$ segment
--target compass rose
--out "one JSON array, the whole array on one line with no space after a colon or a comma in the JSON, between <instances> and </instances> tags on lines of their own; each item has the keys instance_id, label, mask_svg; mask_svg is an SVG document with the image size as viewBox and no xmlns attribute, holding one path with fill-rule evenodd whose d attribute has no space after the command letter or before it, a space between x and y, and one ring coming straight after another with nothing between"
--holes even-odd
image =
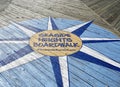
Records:
<instances>
[{"instance_id":1,"label":"compass rose","mask_svg":"<svg viewBox=\"0 0 120 87\"><path fill-rule=\"evenodd\" d=\"M70 57L74 57L91 62L117 71L120 71L120 63L117 62L104 55L97 51L92 49L84 44L91 43L98 43L115 42L120 41L120 39L102 38L97 38L81 37L81 36L87 29L92 23L94 21L91 21L80 24L67 28L60 30L55 23L55 22L52 17L49 17L48 23L48 27L46 31L41 30L33 27L27 27L19 23L12 22L13 25L19 29L20 29L28 36L29 36L28 38L6 39L0 39L0 44L9 43L7 44L16 43L21 43L26 44L26 46L15 52L4 59L0 61L0 66L1 64L0 71L1 72L2 72L16 67L37 59L46 56L46 55L50 57L51 62L53 69L57 85L59 86L57 87L70 87L69 81L69 77L68 58ZM41 33L46 32L48 35L48 31L52 31L51 33L57 34L55 33L57 31L65 34L66 35L70 35L77 38L78 39L74 41L75 38L71 40L68 40L68 42L71 41L77 42L81 44L79 44L77 50L74 51L67 54L66 51L62 51L62 53L61 55L61 51L55 52L55 51L51 53L49 50L45 55L43 51L43 50L39 52L32 48L30 42L34 42L33 37L33 39L30 39L34 36L36 36L35 38L37 38ZM69 48L64 47L64 49L68 49ZM78 45L75 45L73 46L77 46ZM71 36L70 38L72 38ZM68 37L67 39L69 39ZM16 55L17 54L19 55Z\"/></svg>"}]
</instances>

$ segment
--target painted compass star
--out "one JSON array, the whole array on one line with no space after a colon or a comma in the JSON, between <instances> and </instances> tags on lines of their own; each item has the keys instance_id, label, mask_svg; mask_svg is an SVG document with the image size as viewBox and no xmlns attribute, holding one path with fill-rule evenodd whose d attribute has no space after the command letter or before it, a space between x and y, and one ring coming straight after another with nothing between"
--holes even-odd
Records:
<instances>
[{"instance_id":1,"label":"painted compass star","mask_svg":"<svg viewBox=\"0 0 120 87\"><path fill-rule=\"evenodd\" d=\"M82 41L82 47L78 50L80 51L74 52L74 53L62 56L50 56L50 61L51 61L54 73L56 82L58 87L70 87L69 78L68 60L68 58L69 56L74 57L90 62L106 67L117 71L120 71L120 63L117 62L96 51L85 45L85 44L89 43L93 43L112 42L120 41L120 39L101 38L90 38L86 37L86 38L81 37L81 36L85 31L92 23L94 21L91 21L80 24L68 28L62 29L64 30L59 30L53 19L54 18L49 17L48 24L48 30L56 31L56 30L68 32L75 35L81 39ZM0 44L8 43L9 44L15 43L19 44L23 43L27 44L26 46L17 51L14 51L14 53L9 55L8 53L8 55L5 59L1 60L0 61L0 66L1 64L0 71L1 72L11 69L29 62L37 59L40 58L44 57L46 55L43 55L34 51L29 45L30 38L37 33L42 32L44 31L33 27L28 26L24 26L24 25L18 23L12 22L13 25L19 29L20 29L28 36L29 36L28 38L6 39L0 39Z\"/></svg>"}]
</instances>

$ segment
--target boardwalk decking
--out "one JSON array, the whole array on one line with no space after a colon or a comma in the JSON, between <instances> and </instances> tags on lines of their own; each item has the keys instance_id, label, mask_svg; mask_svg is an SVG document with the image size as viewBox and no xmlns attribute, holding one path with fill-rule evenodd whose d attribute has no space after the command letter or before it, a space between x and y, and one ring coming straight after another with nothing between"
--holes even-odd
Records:
<instances>
[{"instance_id":1,"label":"boardwalk decking","mask_svg":"<svg viewBox=\"0 0 120 87\"><path fill-rule=\"evenodd\" d=\"M0 12L0 37L1 41L4 37L5 40L9 38L29 38L25 33L14 26L13 25L7 26L12 23L10 21L16 22L20 22L22 24L30 26L39 30L41 29L46 30L47 28L48 17L51 16L59 19L54 19L55 22L58 28L58 29L62 29L70 27L77 24L84 23L82 21L87 21L95 19L95 24L98 24L99 26L93 24L88 29L81 37L88 37L95 38L93 37L106 38L120 38L109 32L110 30L111 31L119 35L120 35L120 34L117 30L116 26L120 27L114 22L119 21L119 18L113 19L112 18L112 23L110 19L109 21L110 16L106 16L105 14L103 18L102 18L97 14L95 14L99 12L95 11L96 12L92 11L100 5L94 7L93 5L93 8L90 1L90 5L89 4L85 4L80 0L25 0L12 0L8 7L4 10L5 11ZM25 63L21 60L23 62L17 62L19 66L5 71L4 72L0 72L0 87L63 87L62 83L67 84L68 80L63 75L65 83L61 81L61 77L57 76L60 72L60 71L58 64L58 59L52 58L48 56L45 56ZM95 63L94 58L92 62L89 58L85 58L82 53L79 57L75 54L73 55L75 56L69 56L68 59L68 66L69 72L68 70L69 78L69 87L119 87L120 85L120 72L116 70L109 68L109 66L102 65ZM31 48L25 44L24 43L18 44L7 44L9 43L1 44L0 42L0 66L4 65L14 60L20 59L18 58L20 57L26 59L25 61L31 60L25 57L24 53L31 52ZM85 46L87 46L97 51L113 60L118 62L119 64L120 62L120 47L119 49L120 43L118 42L114 42L110 43L95 43L85 44ZM30 59L34 59L35 55L33 53ZM63 70L64 71L65 66L60 70ZM89 6L93 9L93 10L92 10L87 6ZM119 17L118 13L116 17ZM101 10L102 6L101 8L97 8ZM114 29L114 24L116 25ZM88 55L91 59L92 57ZM77 20L81 20L81 21L77 21ZM108 29L109 31L105 31ZM105 27L106 29L102 28ZM112 3L113 0L111 0ZM95 1L97 0L92 0ZM23 22L20 21L25 21ZM2 60L7 60L5 61ZM53 63L50 62L52 61Z\"/></svg>"},{"instance_id":2,"label":"boardwalk decking","mask_svg":"<svg viewBox=\"0 0 120 87\"><path fill-rule=\"evenodd\" d=\"M93 1L89 0L81 0L86 4L92 9L105 20L114 27L116 28L116 31L117 29L120 33L120 0L91 0Z\"/></svg>"},{"instance_id":3,"label":"boardwalk decking","mask_svg":"<svg viewBox=\"0 0 120 87\"><path fill-rule=\"evenodd\" d=\"M111 25L105 21L97 14L88 7L83 2L79 0L63 0L65 1L59 0L28 0L30 1L24 0L20 0L22 1L16 0L12 0L8 7L8 8L5 9L5 11L0 13L1 14L0 19L1 19L1 23L0 26L2 26L10 23L8 22L12 20L10 19L17 21L15 20L20 21L28 19L36 18L49 17L47 16L57 17L73 19L81 20L86 21L95 19L95 23L104 27L105 27L113 32L117 33L119 36L119 32L116 31L118 30L114 30L114 27L115 26ZM117 17L113 24L117 26L115 28L118 27L117 29L119 28L119 24L117 24L119 21L119 15L118 18ZM107 20L109 19L107 15L106 17L104 13L103 14L107 19ZM120 14L118 13L117 13L118 15ZM4 22L7 21L6 23ZM90 3L92 3L91 1ZM114 13L113 11L112 13ZM99 7L99 4L98 5Z\"/></svg>"},{"instance_id":4,"label":"boardwalk decking","mask_svg":"<svg viewBox=\"0 0 120 87\"><path fill-rule=\"evenodd\" d=\"M0 0L0 11L4 11L8 6L10 4L11 0Z\"/></svg>"}]
</instances>

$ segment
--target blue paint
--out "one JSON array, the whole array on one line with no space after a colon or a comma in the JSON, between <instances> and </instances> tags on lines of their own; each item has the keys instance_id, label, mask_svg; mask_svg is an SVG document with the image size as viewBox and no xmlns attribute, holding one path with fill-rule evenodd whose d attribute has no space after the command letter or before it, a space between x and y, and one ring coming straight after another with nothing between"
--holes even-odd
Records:
<instances>
[{"instance_id":1,"label":"blue paint","mask_svg":"<svg viewBox=\"0 0 120 87\"><path fill-rule=\"evenodd\" d=\"M0 73L0 87L5 87L3 86L10 87L11 87L9 83L7 82L6 78L4 78Z\"/></svg>"},{"instance_id":2,"label":"blue paint","mask_svg":"<svg viewBox=\"0 0 120 87\"><path fill-rule=\"evenodd\" d=\"M70 56L84 60L97 64L114 70L120 71L120 68L119 68L107 63L95 58L85 53L78 51L80 52L77 52L71 55Z\"/></svg>"},{"instance_id":3,"label":"blue paint","mask_svg":"<svg viewBox=\"0 0 120 87\"><path fill-rule=\"evenodd\" d=\"M11 62L16 60L16 59L20 58L29 53L33 51L29 45L25 46L26 47L19 49L21 50L15 51L16 52L10 55L4 59L0 61L0 66L3 66Z\"/></svg>"},{"instance_id":4,"label":"blue paint","mask_svg":"<svg viewBox=\"0 0 120 87\"><path fill-rule=\"evenodd\" d=\"M57 87L58 83L57 85L56 80L54 74L54 73L51 62L50 63L50 58L45 56L45 57L42 58L34 61L35 62L31 62L32 65L28 67L32 68L30 67L33 66L37 69L36 70L35 69L32 69L33 72L35 70L36 71L32 73L34 74L33 75L37 77L37 78L42 80L41 81L46 87L50 87L48 86L53 87ZM38 74L36 75L34 75L35 72L37 73L38 70ZM47 63L46 61L47 59Z\"/></svg>"},{"instance_id":5,"label":"blue paint","mask_svg":"<svg viewBox=\"0 0 120 87\"><path fill-rule=\"evenodd\" d=\"M48 75L46 74L45 73L41 66L41 64L39 64L39 66L41 69L39 71L39 67L38 69L35 64L31 63L33 64L30 63L28 65L27 63L24 67L24 69L28 72L33 76L34 76L35 79L39 81L39 83L40 83L44 86L49 84L47 82L47 84L45 83L49 80L51 80L51 85L52 83L53 85L52 79L50 79ZM44 78L47 77L46 79ZM32 72L32 73L31 74L31 72Z\"/></svg>"},{"instance_id":6,"label":"blue paint","mask_svg":"<svg viewBox=\"0 0 120 87\"><path fill-rule=\"evenodd\" d=\"M77 58L73 57L69 57L68 60L69 58L69 64L71 64L75 66L80 70L84 71L86 73L91 75L91 77L93 77L98 80L105 84L107 83L108 84L112 87L114 87L119 86L119 82L118 75L115 79L115 75L113 79L109 78L109 77L108 73L104 73L104 74L101 73L96 70L97 69L97 65L95 63L93 68L92 66L91 68L90 64L87 64L89 63L85 60L81 60ZM98 70L103 72L102 69L106 70L109 69L102 66L99 66L102 68ZM91 64L93 64L92 62ZM79 77L79 74L78 75Z\"/></svg>"},{"instance_id":7,"label":"blue paint","mask_svg":"<svg viewBox=\"0 0 120 87\"><path fill-rule=\"evenodd\" d=\"M119 48L120 44L119 42L110 42L112 43L108 42L110 43L106 42L108 43L92 43L84 44L94 50L97 50L95 51L99 52L104 55L113 60L118 62L119 64L120 62L120 54L119 56L120 52L119 49L120 51L120 46Z\"/></svg>"},{"instance_id":8,"label":"blue paint","mask_svg":"<svg viewBox=\"0 0 120 87\"><path fill-rule=\"evenodd\" d=\"M50 58L46 56L40 59L35 60L26 64L20 66L13 69L7 70L9 71L2 72L2 76L0 74L0 78L1 77L3 76L7 78L10 81L3 81L5 82L9 82L10 85L11 83L11 87L17 86L22 87L29 87L33 86L38 87L58 87L55 80L54 76L54 72L52 72L53 69L51 64L50 62ZM18 86L16 83L18 80ZM11 80L10 78L11 76ZM1 83L0 86L1 87ZM6 85L5 87L7 87Z\"/></svg>"},{"instance_id":9,"label":"blue paint","mask_svg":"<svg viewBox=\"0 0 120 87\"><path fill-rule=\"evenodd\" d=\"M34 76L39 79L41 79L41 84L42 82L45 86L46 87L57 87L56 79L55 78L53 69L52 65L50 61L50 58L46 56L44 57L43 57L32 62L30 62L30 63L25 65L26 66L27 65L26 70L27 68L30 72L30 69L32 73L33 71L33 76ZM36 70L34 69L32 69L32 67L36 68Z\"/></svg>"},{"instance_id":10,"label":"blue paint","mask_svg":"<svg viewBox=\"0 0 120 87\"><path fill-rule=\"evenodd\" d=\"M68 73L68 77L69 87L71 87L70 80L70 72L69 67L70 69L69 65L68 56L67 57L67 65Z\"/></svg>"},{"instance_id":11,"label":"blue paint","mask_svg":"<svg viewBox=\"0 0 120 87\"><path fill-rule=\"evenodd\" d=\"M120 73L115 70L102 66L96 64L88 61L79 59L80 58L69 57L69 62L73 62L72 64L77 64L77 66L79 66L81 68L80 66L82 66L85 72L87 68L88 70L86 71L90 71L91 68L93 71L92 73L89 73L90 75L93 74L93 76L97 78L96 75L98 75L94 73L101 73L99 74L103 75L104 78L102 79L99 80L101 80L107 83L105 80L102 80L106 78L113 80L111 81L113 82L117 82L119 85L120 81ZM74 62L72 61L74 60L77 62ZM102 78L101 75L100 77Z\"/></svg>"},{"instance_id":12,"label":"blue paint","mask_svg":"<svg viewBox=\"0 0 120 87\"><path fill-rule=\"evenodd\" d=\"M9 25L8 27L4 27L4 28L0 30L0 39L11 39L14 38L12 39L18 38L16 39L21 38L28 38L28 36L24 33L23 32L23 31L15 27L16 26Z\"/></svg>"},{"instance_id":13,"label":"blue paint","mask_svg":"<svg viewBox=\"0 0 120 87\"><path fill-rule=\"evenodd\" d=\"M83 22L75 20L65 19L60 18L56 18L54 21L58 27L60 31L61 30L77 25L83 23Z\"/></svg>"},{"instance_id":14,"label":"blue paint","mask_svg":"<svg viewBox=\"0 0 120 87\"><path fill-rule=\"evenodd\" d=\"M50 20L52 24L52 29L54 30L58 30L58 28L54 21L55 20L51 17L50 16Z\"/></svg>"},{"instance_id":15,"label":"blue paint","mask_svg":"<svg viewBox=\"0 0 120 87\"><path fill-rule=\"evenodd\" d=\"M38 33L36 32L41 32L42 30L41 29L30 25L20 24L18 25L20 25L27 28L28 29L32 31Z\"/></svg>"},{"instance_id":16,"label":"blue paint","mask_svg":"<svg viewBox=\"0 0 120 87\"><path fill-rule=\"evenodd\" d=\"M26 38L14 38L4 39L0 39L0 41L23 41L31 39L28 37Z\"/></svg>"},{"instance_id":17,"label":"blue paint","mask_svg":"<svg viewBox=\"0 0 120 87\"><path fill-rule=\"evenodd\" d=\"M71 81L70 84L71 84L72 81L73 83L78 83L79 86L81 86L81 85L85 85L83 86L84 87L84 86L88 86L89 87L89 86L92 86L92 87L105 87L106 85L103 82L99 81L99 80L91 76L89 73L86 73L86 72L80 69L78 67L80 67L77 64L69 63L69 67L70 67L69 69L70 69L70 81ZM77 82L76 81L80 81L80 83ZM82 83L82 81L85 83ZM81 81L81 80L83 80ZM72 62L72 61L71 61ZM94 73L94 72L93 72ZM75 80L74 80L75 79ZM81 83L81 84L80 84Z\"/></svg>"},{"instance_id":18,"label":"blue paint","mask_svg":"<svg viewBox=\"0 0 120 87\"><path fill-rule=\"evenodd\" d=\"M11 71L5 71L5 72L0 74L0 78L2 78L2 80L5 79L5 81L4 82L8 84L8 87L10 86L10 87L14 87L14 86L23 87L28 85L25 84L25 82L22 79L20 79L21 77L18 76L17 73L13 72L12 70ZM1 86L1 84L0 84L1 87L4 87L5 86L5 87L7 87L5 84L4 86ZM19 79L18 78L19 78Z\"/></svg>"},{"instance_id":19,"label":"blue paint","mask_svg":"<svg viewBox=\"0 0 120 87\"><path fill-rule=\"evenodd\" d=\"M5 59L10 55L16 53L14 52L20 50L20 49L25 47L27 45L22 43L20 44L15 44L11 43L13 44L5 43L1 43L0 46L0 61Z\"/></svg>"},{"instance_id":20,"label":"blue paint","mask_svg":"<svg viewBox=\"0 0 120 87\"><path fill-rule=\"evenodd\" d=\"M83 44L92 43L103 43L106 42L104 43L109 42L116 42L120 41L120 40L83 40L83 42L82 40Z\"/></svg>"},{"instance_id":21,"label":"blue paint","mask_svg":"<svg viewBox=\"0 0 120 87\"><path fill-rule=\"evenodd\" d=\"M36 86L41 87L45 87L36 79L37 78L31 75L32 72L26 71L28 70L23 67L20 67L16 68L12 71L15 72L17 75L18 80L20 76L20 80L21 78L27 86L28 87L32 87L33 86L38 87ZM25 87L24 85L23 87ZM30 69L30 68L29 67L29 69Z\"/></svg>"},{"instance_id":22,"label":"blue paint","mask_svg":"<svg viewBox=\"0 0 120 87\"><path fill-rule=\"evenodd\" d=\"M104 28L94 24L93 23L90 27L89 26L85 32L84 30L84 33L80 36L83 37L88 37L91 38L89 37L94 38L119 38L119 37L115 35L109 31L108 31Z\"/></svg>"},{"instance_id":23,"label":"blue paint","mask_svg":"<svg viewBox=\"0 0 120 87\"><path fill-rule=\"evenodd\" d=\"M84 53L77 53L80 55L76 55L74 54L72 55L78 58L69 57L68 59L69 77L70 86L72 87L76 87L80 86L84 87L88 86L89 87L101 87L108 86L115 87L119 87L120 81L120 72L117 71L116 68L99 60L97 60L91 56L88 55ZM27 87L34 86L39 87L43 86L48 87L58 87L56 86L62 87L59 85L63 84L61 75L60 70L59 63L57 57L53 58L52 56L52 61L51 63L51 58L44 56L46 57L31 62L26 64L4 72L3 71L0 75L0 79L4 82L10 82L6 85L8 86L3 86L1 81L0 86L3 87L7 87L11 86L12 87L16 85L15 79L9 79L8 75L15 77L18 79L20 85L17 86L23 87ZM118 42L113 42L109 43L97 42L93 41L91 42L87 42L85 45L97 51L114 60L118 62L120 62L120 47L119 49L120 43ZM76 32L75 33L81 34L81 37L104 38L118 38L117 36L111 33L103 28L93 24L92 25L88 27L86 31L81 30L80 33ZM16 39L20 40L29 39L27 35L21 30L11 25L0 30L0 40L12 40ZM26 21L19 23L27 27L36 32L47 29L47 26L48 18L45 18L41 19L35 19ZM2 64L4 65L4 61L3 63L2 60L3 60L9 57L10 58L12 54L16 55L10 59L12 60L15 56L17 58L16 52L23 46L22 44L11 46L8 44L4 46L5 45L0 44L0 53L1 51L5 53L5 55L2 54L0 57ZM60 30L82 23L81 21L71 20L66 19L57 18L51 20L54 21L54 26L53 24L54 29L60 29ZM11 47L8 49L9 45ZM23 54L25 53L21 54L19 55L25 55ZM27 50L27 49L28 48L24 49ZM35 30L33 29L36 28ZM26 84L24 85L21 84Z\"/></svg>"},{"instance_id":24,"label":"blue paint","mask_svg":"<svg viewBox=\"0 0 120 87\"><path fill-rule=\"evenodd\" d=\"M48 18L44 18L40 19L34 19L21 22L19 23L21 24L28 25L38 28L38 29L47 30L47 25L48 25L47 21L48 23Z\"/></svg>"},{"instance_id":25,"label":"blue paint","mask_svg":"<svg viewBox=\"0 0 120 87\"><path fill-rule=\"evenodd\" d=\"M79 78L79 76L78 76L79 74L78 75L74 74L70 68L70 78L69 79L70 79L70 87L94 87L90 83L88 83L81 78ZM71 67L70 67L71 68ZM81 73L80 74L81 74Z\"/></svg>"},{"instance_id":26,"label":"blue paint","mask_svg":"<svg viewBox=\"0 0 120 87\"><path fill-rule=\"evenodd\" d=\"M91 25L93 21L90 21L90 22L83 26L72 32L74 34L78 36L82 36L80 35Z\"/></svg>"},{"instance_id":27,"label":"blue paint","mask_svg":"<svg viewBox=\"0 0 120 87\"><path fill-rule=\"evenodd\" d=\"M63 87L63 84L62 79L60 66L58 57L55 57L51 56L50 58L52 65L54 73L56 80L56 84L57 82L58 87Z\"/></svg>"},{"instance_id":28,"label":"blue paint","mask_svg":"<svg viewBox=\"0 0 120 87\"><path fill-rule=\"evenodd\" d=\"M58 20L54 19L54 21L60 31L61 30L67 28L71 26L70 24L66 24L65 26L65 21L64 23L63 19L59 18L61 19L56 19Z\"/></svg>"}]
</instances>

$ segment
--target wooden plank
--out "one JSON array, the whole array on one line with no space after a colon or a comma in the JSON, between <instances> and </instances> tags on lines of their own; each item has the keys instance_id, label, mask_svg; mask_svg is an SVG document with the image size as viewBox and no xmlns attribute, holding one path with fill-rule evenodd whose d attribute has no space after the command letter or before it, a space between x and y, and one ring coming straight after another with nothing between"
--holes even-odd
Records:
<instances>
[{"instance_id":1,"label":"wooden plank","mask_svg":"<svg viewBox=\"0 0 120 87\"><path fill-rule=\"evenodd\" d=\"M29 18L32 19L37 18L41 18L46 17L42 15L31 11L20 7L12 4L8 5L10 6L4 11L8 12L13 13L15 16L17 13L21 15L20 17L24 15L24 16Z\"/></svg>"},{"instance_id":2,"label":"wooden plank","mask_svg":"<svg viewBox=\"0 0 120 87\"><path fill-rule=\"evenodd\" d=\"M9 24L10 23L6 22L4 16L1 15L2 14L6 15L5 14L5 12L0 14L0 25L2 27Z\"/></svg>"},{"instance_id":3,"label":"wooden plank","mask_svg":"<svg viewBox=\"0 0 120 87\"><path fill-rule=\"evenodd\" d=\"M23 1L19 3L13 2L13 4L17 5L16 5L26 9L28 9L36 13L38 13L42 15L44 15L48 17L48 16L52 16L52 17L66 17L66 18L70 18L71 19L72 18L72 19L76 19L72 17L51 10L53 10L46 9L42 7L40 5L39 6L38 5L34 5L35 3L34 2L30 3L28 2L27 4L26 2ZM23 3L26 3L26 5L23 5ZM34 6L33 5L34 5Z\"/></svg>"},{"instance_id":4,"label":"wooden plank","mask_svg":"<svg viewBox=\"0 0 120 87\"><path fill-rule=\"evenodd\" d=\"M11 1L12 0L0 0L0 11L4 11L5 9L6 8L7 8Z\"/></svg>"},{"instance_id":5,"label":"wooden plank","mask_svg":"<svg viewBox=\"0 0 120 87\"><path fill-rule=\"evenodd\" d=\"M94 68L90 66L90 64L87 61L85 64L82 60L79 60L75 58L70 58L71 61L70 62L72 62L72 64L75 64L75 65L79 64L79 67L76 67L91 75L92 76L105 84L105 85L106 83L112 86L112 87L114 87L114 86L119 86L119 79L114 79L114 78L111 78L111 76L108 75L109 74L109 72L112 72L108 70L107 74L106 73L103 73L102 75L100 70L97 70L97 67L95 65ZM119 74L116 73L114 73L116 75L116 77L119 77ZM93 72L95 73L93 74ZM79 61L79 62L78 61ZM74 63L73 63L74 62ZM70 63L71 64L71 63ZM102 67L101 67L102 68ZM97 70L97 71L96 70ZM102 72L103 72L103 71ZM113 83L114 82L114 83Z\"/></svg>"},{"instance_id":6,"label":"wooden plank","mask_svg":"<svg viewBox=\"0 0 120 87\"><path fill-rule=\"evenodd\" d=\"M92 9L105 20L114 27L117 29L115 30L119 30L120 26L119 28L119 22L120 18L119 20L120 8L120 4L119 6L120 2L119 0L99 0L93 1L85 0L81 0L86 4ZM114 24L111 23L115 22L114 23ZM116 21L117 20L119 21Z\"/></svg>"},{"instance_id":7,"label":"wooden plank","mask_svg":"<svg viewBox=\"0 0 120 87\"><path fill-rule=\"evenodd\" d=\"M86 13L85 15L87 18L92 17L95 15L93 14L89 14L92 13L88 10L82 10L81 8L81 12L79 9L76 8L75 10L74 8L69 6L69 7L65 5L55 3L55 4L51 2L47 1L49 2L42 0L44 1L38 1L40 2L36 1L38 2L33 2L32 4L32 1L32 0L31 1L30 3L30 1L28 2L27 2L24 0L21 1L23 2L19 3L19 5L24 5L22 3L26 3L30 5L31 3L31 5L34 4L36 5L34 6L39 6L39 5L45 9L48 9L53 11L56 12L71 16L75 15L74 16L74 17L79 18L81 15L81 19L82 17L85 18L83 14ZM79 6L80 7L81 6L82 8L83 4L84 3L80 3ZM18 4L18 3L13 2L16 4Z\"/></svg>"},{"instance_id":8,"label":"wooden plank","mask_svg":"<svg viewBox=\"0 0 120 87\"><path fill-rule=\"evenodd\" d=\"M80 9L76 9L75 7L71 7L67 5L63 4L65 5L62 5L58 3L52 4L55 2L51 3L53 2L44 1L40 2L42 1L37 2L39 1L35 2L37 1L31 2L34 0L29 0L31 1L27 2L24 0L22 0L22 2L16 0L12 0L14 1L12 3L17 5L23 8L28 9L34 12L36 12L43 15L48 16L58 17L65 18L74 19L89 20L96 19L94 23L101 25L107 28L108 29L109 29L113 32L117 33L119 35L116 31L112 30L113 28L112 26L108 25L108 23L106 22L97 15L83 3L81 1L77 0L75 0L75 3L79 3L80 6L78 6L82 8ZM50 5L45 3L45 2L50 3ZM26 5L23 4L26 3ZM73 0L72 3L74 2ZM85 10L83 9L86 8Z\"/></svg>"},{"instance_id":9,"label":"wooden plank","mask_svg":"<svg viewBox=\"0 0 120 87\"><path fill-rule=\"evenodd\" d=\"M78 75L76 76L82 79L86 82L87 82L93 86L101 87L102 86L107 86L105 84L99 81L93 77L92 77L85 72L77 68L76 65L70 64L69 65L70 69L68 70L70 70L70 74L73 73L71 74L75 73L73 74ZM88 78L85 78L86 77ZM71 80L72 80L72 79L71 78ZM94 84L94 82L95 82L95 83Z\"/></svg>"},{"instance_id":10,"label":"wooden plank","mask_svg":"<svg viewBox=\"0 0 120 87\"><path fill-rule=\"evenodd\" d=\"M4 25L9 24L9 21L13 21L18 22L26 20L30 21L21 23L25 25L30 25L39 29L43 28L43 30L47 29L47 23L48 19L45 19L40 21L40 19L35 19L33 18L40 18L49 16L66 18L73 19L89 20L90 19L96 18L98 23L102 24L103 26L107 26L103 20L86 6L82 1L78 0L67 0L63 1L59 0L58 1L54 0L40 0L42 1L34 0L30 0L29 2L25 0L20 1L18 0L13 0L12 2L6 10L0 14L0 21L3 23L0 25ZM54 76L55 75L53 72L52 65L50 60L49 57L45 56L45 57L28 63L20 66L16 68L3 72L0 75L0 86L4 86L5 82L6 83L6 87L10 87L19 86L19 87L40 86L40 87L45 86L57 87L56 80ZM120 78L120 73L116 71L85 61L81 60L78 60L74 58L70 58L69 61L69 68L70 68L69 72L70 82L70 86L79 87L77 86L100 87L110 86L113 87L119 87L120 81L119 76ZM76 21L66 20L67 21L59 19L59 21L54 20L56 24L57 24L60 29L67 28L77 24L81 23L80 21L74 22ZM93 27L91 28L94 30L87 30L87 32L90 32L95 33L90 36L91 37L97 36L99 37L100 35L108 37L112 37L111 34L99 30L99 28ZM13 26L9 26L7 29L6 28L0 28L2 29L6 29L7 30L3 34L13 34L13 37L16 37L16 33L11 32L7 31L8 30L15 29L17 28ZM12 46L9 46L5 49L9 49L10 52L13 52L10 49L16 50L22 48L18 46L20 45L16 45ZM118 28L120 23L119 23L119 20L114 20L116 21L112 23ZM99 9L103 8L98 8L103 2L96 5L92 7L98 7L95 9ZM5 46L3 46L4 48L2 49L5 54L7 54L8 53L4 50ZM99 46L95 44L98 48L101 52L102 51ZM89 33L82 35L88 36L87 35L89 36ZM93 3L97 3L99 2L97 1L92 0L95 2ZM19 36L24 36L22 35L21 35L19 31ZM119 61L119 59L115 58L115 60ZM115 13L114 9L111 12ZM35 20L30 20L28 19L33 19ZM97 31L93 29L96 28ZM94 47L94 45L90 46ZM114 17L114 14L110 14L113 15ZM99 32L101 33L97 32L98 31L101 31ZM1 37L5 36L3 35L4 36L0 36ZM106 51L106 52L110 53L107 51ZM104 4L103 7L105 6ZM117 22L118 22L118 23L114 23ZM6 36L7 37L10 35Z\"/></svg>"}]
</instances>

